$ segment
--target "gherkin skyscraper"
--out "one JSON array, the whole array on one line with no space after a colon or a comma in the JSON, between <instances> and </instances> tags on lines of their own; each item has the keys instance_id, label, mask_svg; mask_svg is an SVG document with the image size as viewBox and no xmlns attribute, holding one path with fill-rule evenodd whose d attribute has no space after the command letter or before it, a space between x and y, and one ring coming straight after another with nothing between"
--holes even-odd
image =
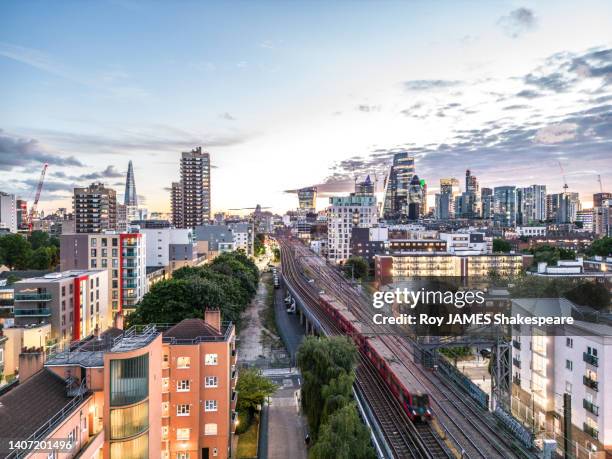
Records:
<instances>
[{"instance_id":1,"label":"gherkin skyscraper","mask_svg":"<svg viewBox=\"0 0 612 459\"><path fill-rule=\"evenodd\" d=\"M124 199L124 205L129 206L137 206L137 197L135 183L132 160L129 161L127 176L126 181Z\"/></svg>"}]
</instances>

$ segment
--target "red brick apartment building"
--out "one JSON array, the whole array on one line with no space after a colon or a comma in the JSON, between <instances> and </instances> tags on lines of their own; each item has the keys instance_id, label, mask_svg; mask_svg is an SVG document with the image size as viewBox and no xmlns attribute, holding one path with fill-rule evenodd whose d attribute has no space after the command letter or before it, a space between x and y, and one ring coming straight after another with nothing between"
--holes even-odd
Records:
<instances>
[{"instance_id":1,"label":"red brick apartment building","mask_svg":"<svg viewBox=\"0 0 612 459\"><path fill-rule=\"evenodd\" d=\"M122 458L185 459L228 458L231 453L231 442L235 424L236 370L235 330L232 324L222 324L219 310L206 311L205 319L188 319L172 326L151 325L124 331L112 328L97 336L90 336L64 350L48 356L44 362L42 353L24 352L20 355L20 384L0 397L0 455L12 458ZM67 438L72 443L69 450L20 451L10 448L9 439L44 441Z\"/></svg>"}]
</instances>

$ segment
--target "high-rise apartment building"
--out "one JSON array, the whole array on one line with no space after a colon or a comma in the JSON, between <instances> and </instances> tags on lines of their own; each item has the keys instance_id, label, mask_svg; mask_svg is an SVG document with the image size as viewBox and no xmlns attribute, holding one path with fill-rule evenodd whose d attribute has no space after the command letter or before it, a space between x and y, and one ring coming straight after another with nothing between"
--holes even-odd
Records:
<instances>
[{"instance_id":1,"label":"high-rise apartment building","mask_svg":"<svg viewBox=\"0 0 612 459\"><path fill-rule=\"evenodd\" d=\"M415 172L415 164L414 157L410 156L407 152L394 153L393 162L385 182L385 187L383 207L383 218L390 220L398 220L408 215L408 191L410 183Z\"/></svg>"},{"instance_id":2,"label":"high-rise apartment building","mask_svg":"<svg viewBox=\"0 0 612 459\"><path fill-rule=\"evenodd\" d=\"M103 183L93 183L88 187L74 189L73 204L75 224L75 231L78 233L98 233L103 231L116 229L117 221L117 209L116 194L115 190L105 187Z\"/></svg>"},{"instance_id":3,"label":"high-rise apartment building","mask_svg":"<svg viewBox=\"0 0 612 459\"><path fill-rule=\"evenodd\" d=\"M512 186L502 186L500 187L495 187L493 193L493 221L497 226L510 227L515 226L517 221L517 198L516 187Z\"/></svg>"},{"instance_id":4,"label":"high-rise apartment building","mask_svg":"<svg viewBox=\"0 0 612 459\"><path fill-rule=\"evenodd\" d=\"M173 225L177 228L184 228L183 209L182 187L180 182L173 182L171 186L171 220Z\"/></svg>"},{"instance_id":5,"label":"high-rise apartment building","mask_svg":"<svg viewBox=\"0 0 612 459\"><path fill-rule=\"evenodd\" d=\"M561 193L551 194L546 195L547 203L547 217L549 221L560 223L572 223L576 221L577 212L581 209L581 205L578 192L569 192L565 191Z\"/></svg>"},{"instance_id":6,"label":"high-rise apartment building","mask_svg":"<svg viewBox=\"0 0 612 459\"><path fill-rule=\"evenodd\" d=\"M173 216L180 200L181 217L177 219L183 223L179 226L187 228L193 228L198 225L207 224L211 217L210 211L211 199L210 166L210 156L208 152L203 152L200 146L188 152L183 152L181 157L180 174L181 172L180 191L180 199L174 195L175 189L173 184Z\"/></svg>"},{"instance_id":7,"label":"high-rise apartment building","mask_svg":"<svg viewBox=\"0 0 612 459\"><path fill-rule=\"evenodd\" d=\"M14 314L16 326L28 326L47 323L51 324L51 338L61 343L79 340L94 333L103 331L112 324L112 320L109 309L108 292L108 273L104 270L81 270L50 273L40 277L25 279L14 283Z\"/></svg>"},{"instance_id":8,"label":"high-rise apartment building","mask_svg":"<svg viewBox=\"0 0 612 459\"><path fill-rule=\"evenodd\" d=\"M22 199L16 199L16 220L17 228L20 229L24 228L27 220L28 209L27 205L27 201Z\"/></svg>"},{"instance_id":9,"label":"high-rise apartment building","mask_svg":"<svg viewBox=\"0 0 612 459\"><path fill-rule=\"evenodd\" d=\"M604 218L604 213L608 214L604 209L604 203L612 198L612 193L604 192L599 193L595 193L593 196L593 232L599 236L608 234L607 233L608 222Z\"/></svg>"},{"instance_id":10,"label":"high-rise apartment building","mask_svg":"<svg viewBox=\"0 0 612 459\"><path fill-rule=\"evenodd\" d=\"M493 217L494 208L493 189L484 187L481 190L481 205L482 209L481 214L482 218L489 220Z\"/></svg>"},{"instance_id":11,"label":"high-rise apartment building","mask_svg":"<svg viewBox=\"0 0 612 459\"><path fill-rule=\"evenodd\" d=\"M377 213L376 198L373 196L358 196L353 194L343 197L331 197L328 212L328 258L332 261L337 263L342 262L349 258L351 254L351 239L352 229L357 227L366 228L370 227L377 223Z\"/></svg>"},{"instance_id":12,"label":"high-rise apartment building","mask_svg":"<svg viewBox=\"0 0 612 459\"><path fill-rule=\"evenodd\" d=\"M108 271L108 296L113 317L118 313L130 314L148 290L148 286L146 278L146 235L139 233L125 233L107 232L95 234L62 234L60 238L60 268L64 270L85 269L104 269Z\"/></svg>"},{"instance_id":13,"label":"high-rise apartment building","mask_svg":"<svg viewBox=\"0 0 612 459\"><path fill-rule=\"evenodd\" d=\"M476 218L480 218L481 212L481 200L479 184L476 176L472 175L470 170L467 168L465 178L465 191L462 195L461 203L460 216L463 218L467 218L471 219Z\"/></svg>"},{"instance_id":14,"label":"high-rise apartment building","mask_svg":"<svg viewBox=\"0 0 612 459\"><path fill-rule=\"evenodd\" d=\"M518 223L525 225L546 221L547 216L546 212L547 208L546 203L546 185L531 185L531 186L517 189L518 211Z\"/></svg>"},{"instance_id":15,"label":"high-rise apartment building","mask_svg":"<svg viewBox=\"0 0 612 459\"><path fill-rule=\"evenodd\" d=\"M15 195L2 192L0 192L0 228L8 229L9 232L13 233L17 233L17 213L16 200Z\"/></svg>"}]
</instances>

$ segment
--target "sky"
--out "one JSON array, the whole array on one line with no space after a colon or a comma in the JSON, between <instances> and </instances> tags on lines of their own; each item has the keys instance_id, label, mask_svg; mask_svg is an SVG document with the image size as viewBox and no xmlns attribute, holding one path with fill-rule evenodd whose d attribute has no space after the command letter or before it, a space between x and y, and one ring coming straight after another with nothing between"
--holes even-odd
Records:
<instances>
[{"instance_id":1,"label":"sky","mask_svg":"<svg viewBox=\"0 0 612 459\"><path fill-rule=\"evenodd\" d=\"M317 184L322 208L331 194L351 192L355 178L375 177L380 191L394 151L408 151L416 157L417 174L428 182L430 204L443 176L462 179L468 167L484 186L546 184L549 192L560 192L566 179L570 191L578 191L587 208L595 191L612 189L612 3L608 1L500 1L376 2L372 1L170 2L129 0L47 2L7 0L0 3L0 190L31 200L44 162L50 163L39 208L71 207L72 188L99 180L116 189L122 199L128 161L133 160L138 195L149 211L168 211L170 182L179 180L179 153L200 145L212 155L212 205L214 211L263 205L280 212L297 207L297 196L285 191Z\"/></svg>"}]
</instances>

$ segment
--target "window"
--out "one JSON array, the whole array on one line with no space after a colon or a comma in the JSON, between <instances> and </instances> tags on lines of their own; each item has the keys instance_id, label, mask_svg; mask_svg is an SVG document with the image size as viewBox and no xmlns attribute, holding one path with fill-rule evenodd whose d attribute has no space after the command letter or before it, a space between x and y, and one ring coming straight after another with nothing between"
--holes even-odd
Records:
<instances>
[{"instance_id":1,"label":"window","mask_svg":"<svg viewBox=\"0 0 612 459\"><path fill-rule=\"evenodd\" d=\"M204 435L217 435L217 424L215 423L206 423L204 427Z\"/></svg>"},{"instance_id":2,"label":"window","mask_svg":"<svg viewBox=\"0 0 612 459\"><path fill-rule=\"evenodd\" d=\"M208 412L217 411L217 401L215 400L206 400L205 403L205 411Z\"/></svg>"},{"instance_id":3,"label":"window","mask_svg":"<svg viewBox=\"0 0 612 459\"><path fill-rule=\"evenodd\" d=\"M573 338L566 338L566 346L569 348L573 348Z\"/></svg>"},{"instance_id":4,"label":"window","mask_svg":"<svg viewBox=\"0 0 612 459\"><path fill-rule=\"evenodd\" d=\"M177 416L189 416L190 414L190 405L186 404L178 404L177 407Z\"/></svg>"},{"instance_id":5,"label":"window","mask_svg":"<svg viewBox=\"0 0 612 459\"><path fill-rule=\"evenodd\" d=\"M177 368L181 369L185 369L190 368L190 357L178 357L177 360Z\"/></svg>"},{"instance_id":6,"label":"window","mask_svg":"<svg viewBox=\"0 0 612 459\"><path fill-rule=\"evenodd\" d=\"M205 357L205 365L217 365L218 363L218 354L206 354Z\"/></svg>"},{"instance_id":7,"label":"window","mask_svg":"<svg viewBox=\"0 0 612 459\"><path fill-rule=\"evenodd\" d=\"M190 389L190 381L188 380L181 380L177 381L177 391L180 392L188 392Z\"/></svg>"},{"instance_id":8,"label":"window","mask_svg":"<svg viewBox=\"0 0 612 459\"><path fill-rule=\"evenodd\" d=\"M566 387L566 393L571 394L572 392L572 386L571 382L568 381L567 380L565 385Z\"/></svg>"},{"instance_id":9,"label":"window","mask_svg":"<svg viewBox=\"0 0 612 459\"><path fill-rule=\"evenodd\" d=\"M210 388L219 386L218 385L218 380L217 376L206 376L205 381L205 387Z\"/></svg>"},{"instance_id":10,"label":"window","mask_svg":"<svg viewBox=\"0 0 612 459\"><path fill-rule=\"evenodd\" d=\"M178 428L176 432L177 438L177 440L189 440L190 436L190 429L188 428Z\"/></svg>"},{"instance_id":11,"label":"window","mask_svg":"<svg viewBox=\"0 0 612 459\"><path fill-rule=\"evenodd\" d=\"M176 459L190 459L190 455L189 452L177 452L176 457Z\"/></svg>"},{"instance_id":12,"label":"window","mask_svg":"<svg viewBox=\"0 0 612 459\"><path fill-rule=\"evenodd\" d=\"M566 360L566 369L567 369L571 371L573 371L573 362L570 360Z\"/></svg>"}]
</instances>

